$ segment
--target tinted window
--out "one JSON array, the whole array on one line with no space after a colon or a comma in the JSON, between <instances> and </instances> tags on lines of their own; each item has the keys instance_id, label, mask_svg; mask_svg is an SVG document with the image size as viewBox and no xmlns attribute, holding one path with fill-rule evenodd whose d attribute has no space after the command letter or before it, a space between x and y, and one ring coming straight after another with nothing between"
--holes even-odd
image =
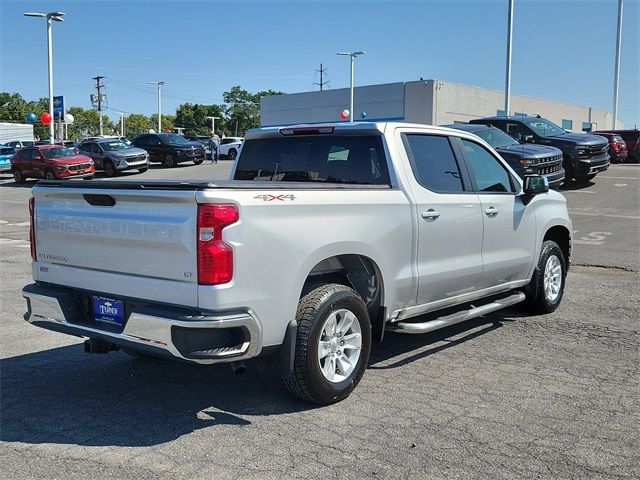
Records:
<instances>
[{"instance_id":1,"label":"tinted window","mask_svg":"<svg viewBox=\"0 0 640 480\"><path fill-rule=\"evenodd\" d=\"M74 152L66 147L55 147L53 148L45 149L41 152L45 158L50 159L69 157L74 156Z\"/></svg>"},{"instance_id":2,"label":"tinted window","mask_svg":"<svg viewBox=\"0 0 640 480\"><path fill-rule=\"evenodd\" d=\"M19 156L27 160L31 160L33 157L37 152L36 150L32 149L24 149L19 152Z\"/></svg>"},{"instance_id":3,"label":"tinted window","mask_svg":"<svg viewBox=\"0 0 640 480\"><path fill-rule=\"evenodd\" d=\"M524 142L524 135L530 135L533 133L527 128L520 124L516 123L506 123L506 127L505 129L508 134L515 139L520 142Z\"/></svg>"},{"instance_id":4,"label":"tinted window","mask_svg":"<svg viewBox=\"0 0 640 480\"><path fill-rule=\"evenodd\" d=\"M1 149L0 147L0 155L13 155L15 152L13 148L6 148L2 147Z\"/></svg>"},{"instance_id":5,"label":"tinted window","mask_svg":"<svg viewBox=\"0 0 640 480\"><path fill-rule=\"evenodd\" d=\"M511 179L509 174L503 166L490 152L480 145L467 140L461 140L464 155L470 168L472 176L475 180L477 191L490 192L511 192L515 191L512 185Z\"/></svg>"},{"instance_id":6,"label":"tinted window","mask_svg":"<svg viewBox=\"0 0 640 480\"><path fill-rule=\"evenodd\" d=\"M222 145L228 144L236 142L236 140L232 138L225 138L221 140L220 143Z\"/></svg>"},{"instance_id":7,"label":"tinted window","mask_svg":"<svg viewBox=\"0 0 640 480\"><path fill-rule=\"evenodd\" d=\"M390 183L385 154L380 136L293 136L289 137L257 139L246 141L239 159L234 178L238 180L256 180L367 184L386 185Z\"/></svg>"},{"instance_id":8,"label":"tinted window","mask_svg":"<svg viewBox=\"0 0 640 480\"><path fill-rule=\"evenodd\" d=\"M405 143L410 159L412 168L417 181L426 188L435 192L464 192L464 186L459 168L454 156L453 151L448 138L443 136L408 134L405 137Z\"/></svg>"}]
</instances>

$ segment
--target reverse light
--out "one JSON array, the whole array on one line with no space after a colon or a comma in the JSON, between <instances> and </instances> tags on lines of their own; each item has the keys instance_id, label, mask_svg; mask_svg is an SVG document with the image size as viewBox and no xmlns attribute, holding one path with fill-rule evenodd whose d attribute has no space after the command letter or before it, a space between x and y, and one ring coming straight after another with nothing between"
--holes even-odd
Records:
<instances>
[{"instance_id":1,"label":"reverse light","mask_svg":"<svg viewBox=\"0 0 640 480\"><path fill-rule=\"evenodd\" d=\"M33 261L37 261L36 249L35 234L35 198L31 197L28 204L29 208L30 225L29 232L30 248L31 256Z\"/></svg>"},{"instance_id":2,"label":"reverse light","mask_svg":"<svg viewBox=\"0 0 640 480\"><path fill-rule=\"evenodd\" d=\"M225 227L237 222L239 218L238 208L232 204L198 204L197 229L198 282L201 285L214 285L228 283L233 278L233 248L222 240L222 231Z\"/></svg>"}]
</instances>

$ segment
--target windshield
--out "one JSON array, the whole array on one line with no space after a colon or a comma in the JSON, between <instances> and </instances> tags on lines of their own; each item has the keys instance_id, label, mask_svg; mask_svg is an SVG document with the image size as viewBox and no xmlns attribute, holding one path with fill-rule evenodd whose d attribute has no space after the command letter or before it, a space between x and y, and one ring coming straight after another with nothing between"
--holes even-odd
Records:
<instances>
[{"instance_id":1,"label":"windshield","mask_svg":"<svg viewBox=\"0 0 640 480\"><path fill-rule=\"evenodd\" d=\"M179 135L172 133L168 133L170 134L160 134L159 137L163 143L168 144L178 145L181 144L187 144L188 142L185 138Z\"/></svg>"},{"instance_id":2,"label":"windshield","mask_svg":"<svg viewBox=\"0 0 640 480\"><path fill-rule=\"evenodd\" d=\"M57 147L53 148L41 150L42 155L46 158L49 159L68 157L74 156L76 154L71 150L64 147Z\"/></svg>"},{"instance_id":3,"label":"windshield","mask_svg":"<svg viewBox=\"0 0 640 480\"><path fill-rule=\"evenodd\" d=\"M115 151L127 149L130 148L123 141L119 140L115 140L113 141L105 142L101 142L100 145L105 152Z\"/></svg>"},{"instance_id":4,"label":"windshield","mask_svg":"<svg viewBox=\"0 0 640 480\"><path fill-rule=\"evenodd\" d=\"M502 131L496 128L489 128L491 129L473 132L471 132L484 140L495 149L505 147L511 145L517 145L518 143L515 139L510 136Z\"/></svg>"},{"instance_id":5,"label":"windshield","mask_svg":"<svg viewBox=\"0 0 640 480\"><path fill-rule=\"evenodd\" d=\"M526 123L535 133L542 137L551 137L561 135L566 133L564 129L546 119L540 119Z\"/></svg>"}]
</instances>

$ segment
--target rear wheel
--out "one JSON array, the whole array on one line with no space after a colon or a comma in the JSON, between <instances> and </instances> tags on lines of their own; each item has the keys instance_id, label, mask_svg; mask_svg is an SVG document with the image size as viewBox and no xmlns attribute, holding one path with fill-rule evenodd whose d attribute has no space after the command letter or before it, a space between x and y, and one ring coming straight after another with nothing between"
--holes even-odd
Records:
<instances>
[{"instance_id":1,"label":"rear wheel","mask_svg":"<svg viewBox=\"0 0 640 480\"><path fill-rule=\"evenodd\" d=\"M371 345L371 326L367 309L361 297L351 288L338 284L326 284L309 291L300 299L296 316L298 327L293 372L283 379L286 387L292 394L306 401L321 404L329 404L337 402L349 396L361 379L367 366Z\"/></svg>"},{"instance_id":2,"label":"rear wheel","mask_svg":"<svg viewBox=\"0 0 640 480\"><path fill-rule=\"evenodd\" d=\"M47 180L55 180L56 178L54 172L50 170L46 170L48 171L45 171L44 178Z\"/></svg>"},{"instance_id":3,"label":"rear wheel","mask_svg":"<svg viewBox=\"0 0 640 480\"><path fill-rule=\"evenodd\" d=\"M203 163L204 162L204 158L200 158L202 159L198 159L194 160L194 164L196 165L199 165Z\"/></svg>"},{"instance_id":4,"label":"rear wheel","mask_svg":"<svg viewBox=\"0 0 640 480\"><path fill-rule=\"evenodd\" d=\"M171 168L176 167L177 163L173 155L169 153L164 155L163 160L163 166L167 168Z\"/></svg>"},{"instance_id":5,"label":"rear wheel","mask_svg":"<svg viewBox=\"0 0 640 480\"><path fill-rule=\"evenodd\" d=\"M112 177L116 176L118 172L117 171L114 164L113 163L109 161L105 161L104 164L104 171L106 176L108 177Z\"/></svg>"},{"instance_id":6,"label":"rear wheel","mask_svg":"<svg viewBox=\"0 0 640 480\"><path fill-rule=\"evenodd\" d=\"M565 285L566 271L566 262L563 253L558 244L550 240L548 240L543 243L538 263L534 272L531 282L525 289L526 301L531 310L540 314L551 313L557 309L562 299Z\"/></svg>"},{"instance_id":7,"label":"rear wheel","mask_svg":"<svg viewBox=\"0 0 640 480\"><path fill-rule=\"evenodd\" d=\"M22 174L18 169L14 169L13 172L14 179L15 183L20 184L24 183L25 181L25 179Z\"/></svg>"},{"instance_id":8,"label":"rear wheel","mask_svg":"<svg viewBox=\"0 0 640 480\"><path fill-rule=\"evenodd\" d=\"M230 160L235 160L235 159L237 156L237 151L234 149L230 149L228 153L228 156Z\"/></svg>"},{"instance_id":9,"label":"rear wheel","mask_svg":"<svg viewBox=\"0 0 640 480\"><path fill-rule=\"evenodd\" d=\"M143 168L139 169L138 168L139 173L144 173L148 171L148 167Z\"/></svg>"}]
</instances>

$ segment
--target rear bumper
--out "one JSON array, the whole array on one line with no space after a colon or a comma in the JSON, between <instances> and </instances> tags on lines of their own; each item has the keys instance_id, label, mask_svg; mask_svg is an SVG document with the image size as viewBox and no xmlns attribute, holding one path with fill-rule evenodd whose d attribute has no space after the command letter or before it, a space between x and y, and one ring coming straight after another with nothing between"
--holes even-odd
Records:
<instances>
[{"instance_id":1,"label":"rear bumper","mask_svg":"<svg viewBox=\"0 0 640 480\"><path fill-rule=\"evenodd\" d=\"M128 314L125 325L121 332L114 332L101 329L88 319L86 311L74 290L64 288L30 284L22 290L28 309L24 316L25 320L37 326L50 330L77 336L101 339L123 347L154 353L194 363L207 364L244 360L258 355L262 348L262 330L259 322L251 311L223 312L209 312L157 305L133 308Z\"/></svg>"}]
</instances>

